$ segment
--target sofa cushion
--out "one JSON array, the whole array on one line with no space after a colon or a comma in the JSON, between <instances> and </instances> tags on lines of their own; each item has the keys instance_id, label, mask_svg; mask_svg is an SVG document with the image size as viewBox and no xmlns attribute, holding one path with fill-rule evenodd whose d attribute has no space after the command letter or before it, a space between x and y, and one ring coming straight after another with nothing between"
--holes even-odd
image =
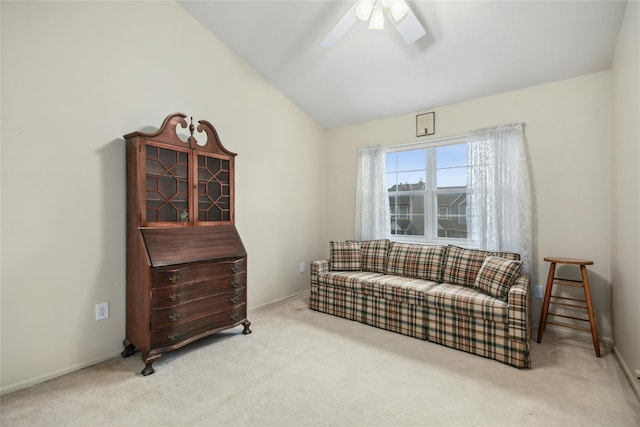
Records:
<instances>
[{"instance_id":1,"label":"sofa cushion","mask_svg":"<svg viewBox=\"0 0 640 427\"><path fill-rule=\"evenodd\" d=\"M518 261L522 260L520 254L511 252L499 252L493 251L495 252L489 252L488 256L494 256L506 259L509 260Z\"/></svg>"},{"instance_id":2,"label":"sofa cushion","mask_svg":"<svg viewBox=\"0 0 640 427\"><path fill-rule=\"evenodd\" d=\"M452 245L451 244L448 248L442 274L442 282L470 287L474 287L475 279L486 257L489 253L481 250L464 248Z\"/></svg>"},{"instance_id":3,"label":"sofa cushion","mask_svg":"<svg viewBox=\"0 0 640 427\"><path fill-rule=\"evenodd\" d=\"M361 250L359 241L350 241L340 242L330 241L330 271L357 271L361 270Z\"/></svg>"},{"instance_id":4,"label":"sofa cushion","mask_svg":"<svg viewBox=\"0 0 640 427\"><path fill-rule=\"evenodd\" d=\"M361 241L361 267L363 271L368 271L382 273L386 272L387 258L390 242L388 239L380 239L378 240Z\"/></svg>"},{"instance_id":5,"label":"sofa cushion","mask_svg":"<svg viewBox=\"0 0 640 427\"><path fill-rule=\"evenodd\" d=\"M329 272L319 273L317 277L317 286L328 286L363 293L363 285L374 278L381 275L380 273L356 271L337 271L335 272L331 271Z\"/></svg>"},{"instance_id":6,"label":"sofa cushion","mask_svg":"<svg viewBox=\"0 0 640 427\"><path fill-rule=\"evenodd\" d=\"M442 263L448 248L444 245L434 245L412 244L397 242L391 242L391 247L389 251L386 274L415 278L439 282L441 278Z\"/></svg>"},{"instance_id":7,"label":"sofa cushion","mask_svg":"<svg viewBox=\"0 0 640 427\"><path fill-rule=\"evenodd\" d=\"M459 247L451 244L448 248L442 272L442 282L456 284L471 287L475 287L475 279L484 261L487 256L496 256L511 260L520 260L520 254L509 252L491 252L482 250Z\"/></svg>"},{"instance_id":8,"label":"sofa cushion","mask_svg":"<svg viewBox=\"0 0 640 427\"><path fill-rule=\"evenodd\" d=\"M379 298L383 298L387 300L421 306L426 305L425 299L426 295L425 291L438 284L437 282L420 279L389 275L382 275L362 284L364 292L372 296Z\"/></svg>"},{"instance_id":9,"label":"sofa cushion","mask_svg":"<svg viewBox=\"0 0 640 427\"><path fill-rule=\"evenodd\" d=\"M475 288L495 298L506 299L508 291L519 276L521 271L521 262L506 259L494 256L487 256L484 261L474 283Z\"/></svg>"},{"instance_id":10,"label":"sofa cushion","mask_svg":"<svg viewBox=\"0 0 640 427\"><path fill-rule=\"evenodd\" d=\"M505 301L492 297L474 289L457 285L449 284L439 284L432 287L426 291L426 301L428 307L446 311L461 315L483 319L495 322L507 323L508 319L508 305Z\"/></svg>"}]
</instances>

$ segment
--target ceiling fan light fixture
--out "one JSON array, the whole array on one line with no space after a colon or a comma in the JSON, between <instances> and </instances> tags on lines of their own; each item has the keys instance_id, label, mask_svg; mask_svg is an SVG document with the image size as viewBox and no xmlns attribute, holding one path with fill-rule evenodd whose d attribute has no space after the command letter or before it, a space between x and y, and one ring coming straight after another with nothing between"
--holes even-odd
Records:
<instances>
[{"instance_id":1,"label":"ceiling fan light fixture","mask_svg":"<svg viewBox=\"0 0 640 427\"><path fill-rule=\"evenodd\" d=\"M331 30L319 44L323 47L330 47L334 45L355 25L358 20L368 22L368 29L379 30L384 29L385 14L388 18L407 44L413 43L427 33L405 0L355 0L352 6Z\"/></svg>"},{"instance_id":2,"label":"ceiling fan light fixture","mask_svg":"<svg viewBox=\"0 0 640 427\"><path fill-rule=\"evenodd\" d=\"M376 4L371 15L369 22L369 29L378 30L382 30L384 27L384 16L383 11L381 5Z\"/></svg>"},{"instance_id":3,"label":"ceiling fan light fixture","mask_svg":"<svg viewBox=\"0 0 640 427\"><path fill-rule=\"evenodd\" d=\"M374 6L375 0L359 0L357 5L355 11L357 18L363 21L368 21L371 17Z\"/></svg>"},{"instance_id":4,"label":"ceiling fan light fixture","mask_svg":"<svg viewBox=\"0 0 640 427\"><path fill-rule=\"evenodd\" d=\"M392 2L392 3L389 7L389 12L391 13L393 20L397 23L403 19L407 14L409 10L408 6L404 0L397 0Z\"/></svg>"}]
</instances>

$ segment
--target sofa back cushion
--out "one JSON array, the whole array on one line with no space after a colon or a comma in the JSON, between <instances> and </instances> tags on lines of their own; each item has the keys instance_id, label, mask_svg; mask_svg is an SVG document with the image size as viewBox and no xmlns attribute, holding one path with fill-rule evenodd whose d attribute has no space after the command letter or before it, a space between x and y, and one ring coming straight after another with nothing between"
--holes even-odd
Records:
<instances>
[{"instance_id":1,"label":"sofa back cushion","mask_svg":"<svg viewBox=\"0 0 640 427\"><path fill-rule=\"evenodd\" d=\"M378 240L360 241L361 251L361 265L362 271L376 272L384 274L386 271L387 259L390 243L389 239L380 239Z\"/></svg>"},{"instance_id":2,"label":"sofa back cushion","mask_svg":"<svg viewBox=\"0 0 640 427\"><path fill-rule=\"evenodd\" d=\"M519 261L510 260L495 256L487 256L478 273L475 282L475 287L482 292L488 295L506 301L509 290L519 276L520 275L522 263Z\"/></svg>"},{"instance_id":3,"label":"sofa back cushion","mask_svg":"<svg viewBox=\"0 0 640 427\"><path fill-rule=\"evenodd\" d=\"M452 245L449 245L442 273L442 281L446 283L472 287L474 286L475 279L488 253L488 252L480 250L464 248Z\"/></svg>"},{"instance_id":4,"label":"sofa back cushion","mask_svg":"<svg viewBox=\"0 0 640 427\"><path fill-rule=\"evenodd\" d=\"M359 241L350 241L340 242L330 241L330 271L361 271L361 249Z\"/></svg>"},{"instance_id":5,"label":"sofa back cushion","mask_svg":"<svg viewBox=\"0 0 640 427\"><path fill-rule=\"evenodd\" d=\"M391 242L386 271L387 274L416 278L439 282L441 279L442 263L447 251L447 245L434 245L412 244L397 242Z\"/></svg>"},{"instance_id":6,"label":"sofa back cushion","mask_svg":"<svg viewBox=\"0 0 640 427\"><path fill-rule=\"evenodd\" d=\"M521 258L520 254L516 253L508 252L494 252L489 252L488 256L494 256L514 261L519 261L522 259Z\"/></svg>"},{"instance_id":7,"label":"sofa back cushion","mask_svg":"<svg viewBox=\"0 0 640 427\"><path fill-rule=\"evenodd\" d=\"M471 287L475 287L475 280L487 256L495 256L510 260L520 260L520 255L516 253L506 252L492 252L475 249L464 248L452 245L448 247L442 273L442 282L447 283Z\"/></svg>"}]
</instances>

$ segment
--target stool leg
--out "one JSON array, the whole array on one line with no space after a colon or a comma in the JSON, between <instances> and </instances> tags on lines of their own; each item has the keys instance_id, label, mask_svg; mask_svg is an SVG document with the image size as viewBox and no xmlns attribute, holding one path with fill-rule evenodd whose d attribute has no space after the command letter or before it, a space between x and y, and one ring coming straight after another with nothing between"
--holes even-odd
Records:
<instances>
[{"instance_id":1,"label":"stool leg","mask_svg":"<svg viewBox=\"0 0 640 427\"><path fill-rule=\"evenodd\" d=\"M595 352L597 357L600 357L600 350L599 341L595 318L592 303L587 271L585 266L581 264L580 269L584 288L585 296L591 329L591 331Z\"/></svg>"},{"instance_id":2,"label":"stool leg","mask_svg":"<svg viewBox=\"0 0 640 427\"><path fill-rule=\"evenodd\" d=\"M537 342L540 343L542 338L543 333L545 329L548 313L549 305L555 274L556 263L552 261L549 268L549 272L546 287L543 305L542 308L538 333Z\"/></svg>"}]
</instances>

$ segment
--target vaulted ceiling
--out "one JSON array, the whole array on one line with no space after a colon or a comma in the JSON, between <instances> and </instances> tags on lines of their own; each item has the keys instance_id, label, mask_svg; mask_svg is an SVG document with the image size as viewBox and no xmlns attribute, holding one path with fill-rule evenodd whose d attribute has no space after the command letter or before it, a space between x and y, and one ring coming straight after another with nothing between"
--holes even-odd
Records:
<instances>
[{"instance_id":1,"label":"vaulted ceiling","mask_svg":"<svg viewBox=\"0 0 640 427\"><path fill-rule=\"evenodd\" d=\"M445 105L609 69L626 3L617 1L407 1L409 5L426 30L426 36L412 44L406 45L395 28L387 21L384 30L369 30L366 23L358 22L333 48L320 47L321 41L356 1L177 1L204 26L248 63L299 107L324 127L329 128L430 109Z\"/></svg>"}]
</instances>

